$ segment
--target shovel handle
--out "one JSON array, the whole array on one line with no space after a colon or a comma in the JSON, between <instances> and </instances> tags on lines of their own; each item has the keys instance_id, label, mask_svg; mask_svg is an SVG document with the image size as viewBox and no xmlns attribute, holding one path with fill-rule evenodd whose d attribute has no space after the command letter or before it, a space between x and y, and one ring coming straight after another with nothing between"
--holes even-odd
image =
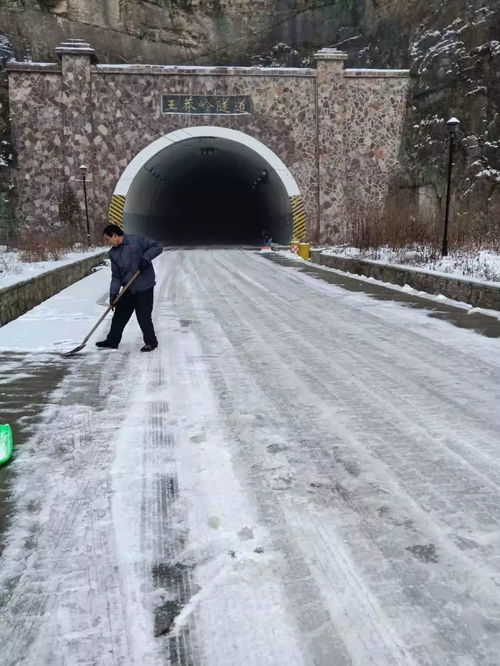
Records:
<instances>
[{"instance_id":1,"label":"shovel handle","mask_svg":"<svg viewBox=\"0 0 500 666\"><path fill-rule=\"evenodd\" d=\"M83 341L82 345L85 346L88 341L92 335L102 322L110 311L112 310L119 301L123 295L128 289L135 279L140 275L140 271L136 271L136 273L132 276L112 303L106 310L92 329Z\"/></svg>"},{"instance_id":2,"label":"shovel handle","mask_svg":"<svg viewBox=\"0 0 500 666\"><path fill-rule=\"evenodd\" d=\"M140 274L140 272L138 269L125 285L121 291L118 295L113 301L108 311L117 304L123 295L134 281Z\"/></svg>"}]
</instances>

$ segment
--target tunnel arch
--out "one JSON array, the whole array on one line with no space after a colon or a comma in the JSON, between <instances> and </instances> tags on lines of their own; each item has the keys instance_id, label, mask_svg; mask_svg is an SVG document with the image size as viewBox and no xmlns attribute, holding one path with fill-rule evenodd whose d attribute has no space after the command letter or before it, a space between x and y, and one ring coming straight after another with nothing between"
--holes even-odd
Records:
<instances>
[{"instance_id":1,"label":"tunnel arch","mask_svg":"<svg viewBox=\"0 0 500 666\"><path fill-rule=\"evenodd\" d=\"M292 237L305 241L307 235L306 216L299 188L292 174L279 157L263 143L241 131L215 126L200 126L175 130L149 144L134 157L123 172L115 188L110 206L109 219L131 233L141 233L167 243L194 244L231 243L240 244L260 242L264 228L276 243L288 243Z\"/></svg>"}]
</instances>

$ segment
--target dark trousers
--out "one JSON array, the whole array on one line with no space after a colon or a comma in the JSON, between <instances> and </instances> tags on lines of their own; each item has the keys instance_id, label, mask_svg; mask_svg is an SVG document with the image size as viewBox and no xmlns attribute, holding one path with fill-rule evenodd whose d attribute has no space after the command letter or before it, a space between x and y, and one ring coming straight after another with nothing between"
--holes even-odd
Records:
<instances>
[{"instance_id":1,"label":"dark trousers","mask_svg":"<svg viewBox=\"0 0 500 666\"><path fill-rule=\"evenodd\" d=\"M124 329L135 309L137 320L142 331L145 344L157 345L157 340L152 321L153 295L154 287L145 291L138 293L125 292L125 293L116 306L107 340L113 344L119 345Z\"/></svg>"}]
</instances>

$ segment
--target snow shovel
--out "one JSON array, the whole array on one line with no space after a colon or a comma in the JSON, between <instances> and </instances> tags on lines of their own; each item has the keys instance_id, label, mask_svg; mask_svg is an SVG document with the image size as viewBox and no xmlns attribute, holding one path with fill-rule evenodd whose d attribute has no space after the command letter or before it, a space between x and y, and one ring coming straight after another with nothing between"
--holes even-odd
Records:
<instances>
[{"instance_id":1,"label":"snow shovel","mask_svg":"<svg viewBox=\"0 0 500 666\"><path fill-rule=\"evenodd\" d=\"M0 425L0 465L4 464L11 458L13 450L13 437L11 427L6 424L4 425Z\"/></svg>"},{"instance_id":2,"label":"snow shovel","mask_svg":"<svg viewBox=\"0 0 500 666\"><path fill-rule=\"evenodd\" d=\"M101 317L85 338L82 343L82 344L70 351L63 354L63 356L71 356L82 350L86 345L91 336L100 325L107 315L117 304L123 295L128 289L133 282L139 275L141 271L137 271L130 279L123 288L119 294L114 300Z\"/></svg>"}]
</instances>

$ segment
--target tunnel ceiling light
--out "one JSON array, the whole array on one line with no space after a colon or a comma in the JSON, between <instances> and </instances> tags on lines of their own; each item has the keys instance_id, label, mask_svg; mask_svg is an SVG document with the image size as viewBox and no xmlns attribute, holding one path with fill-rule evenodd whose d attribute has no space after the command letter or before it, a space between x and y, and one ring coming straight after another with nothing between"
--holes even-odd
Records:
<instances>
[{"instance_id":1,"label":"tunnel ceiling light","mask_svg":"<svg viewBox=\"0 0 500 666\"><path fill-rule=\"evenodd\" d=\"M200 154L204 156L210 156L214 154L215 152L215 148L211 147L203 147L201 148L200 149Z\"/></svg>"},{"instance_id":2,"label":"tunnel ceiling light","mask_svg":"<svg viewBox=\"0 0 500 666\"><path fill-rule=\"evenodd\" d=\"M261 185L266 183L268 179L268 171L264 169L260 171L260 172L254 181L252 185L252 189L256 189Z\"/></svg>"},{"instance_id":3,"label":"tunnel ceiling light","mask_svg":"<svg viewBox=\"0 0 500 666\"><path fill-rule=\"evenodd\" d=\"M152 176L163 184L163 185L168 186L169 183L167 179L163 178L165 177L153 167L151 167L145 166L144 169Z\"/></svg>"}]
</instances>

